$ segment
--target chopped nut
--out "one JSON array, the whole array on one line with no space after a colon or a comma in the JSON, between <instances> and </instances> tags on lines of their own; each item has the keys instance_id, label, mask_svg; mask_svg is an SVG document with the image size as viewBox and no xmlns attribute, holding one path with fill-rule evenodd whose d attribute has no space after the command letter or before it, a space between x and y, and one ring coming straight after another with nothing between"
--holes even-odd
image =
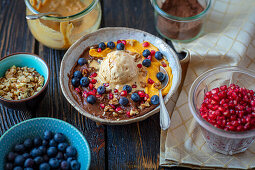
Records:
<instances>
[{"instance_id":1,"label":"chopped nut","mask_svg":"<svg viewBox=\"0 0 255 170\"><path fill-rule=\"evenodd\" d=\"M147 87L147 83L144 82L140 82L141 87L143 88Z\"/></svg>"},{"instance_id":2,"label":"chopped nut","mask_svg":"<svg viewBox=\"0 0 255 170\"><path fill-rule=\"evenodd\" d=\"M113 98L113 99L109 101L109 104L117 105L119 103L117 98Z\"/></svg>"},{"instance_id":3,"label":"chopped nut","mask_svg":"<svg viewBox=\"0 0 255 170\"><path fill-rule=\"evenodd\" d=\"M110 111L111 107L112 106L107 105L109 106L107 106L104 108L104 112Z\"/></svg>"},{"instance_id":4,"label":"chopped nut","mask_svg":"<svg viewBox=\"0 0 255 170\"><path fill-rule=\"evenodd\" d=\"M5 77L0 78L0 87L1 91L0 92L0 96L1 96L7 99L13 100L17 100L26 98L31 96L35 94L40 90L42 89L44 82L44 77L42 76L37 72L36 72L34 68L22 67L16 67L15 65L8 69L5 74Z\"/></svg>"},{"instance_id":5,"label":"chopped nut","mask_svg":"<svg viewBox=\"0 0 255 170\"><path fill-rule=\"evenodd\" d=\"M115 112L113 112L113 116L116 117L119 115Z\"/></svg>"},{"instance_id":6,"label":"chopped nut","mask_svg":"<svg viewBox=\"0 0 255 170\"><path fill-rule=\"evenodd\" d=\"M130 112L130 116L136 115L139 114L139 111L135 109L131 109Z\"/></svg>"},{"instance_id":7,"label":"chopped nut","mask_svg":"<svg viewBox=\"0 0 255 170\"><path fill-rule=\"evenodd\" d=\"M161 87L161 83L160 82L158 83L154 83L154 85L153 85L156 89L160 89Z\"/></svg>"},{"instance_id":8,"label":"chopped nut","mask_svg":"<svg viewBox=\"0 0 255 170\"><path fill-rule=\"evenodd\" d=\"M138 108L141 110L145 108L150 106L150 104L147 100L145 103L141 104Z\"/></svg>"}]
</instances>

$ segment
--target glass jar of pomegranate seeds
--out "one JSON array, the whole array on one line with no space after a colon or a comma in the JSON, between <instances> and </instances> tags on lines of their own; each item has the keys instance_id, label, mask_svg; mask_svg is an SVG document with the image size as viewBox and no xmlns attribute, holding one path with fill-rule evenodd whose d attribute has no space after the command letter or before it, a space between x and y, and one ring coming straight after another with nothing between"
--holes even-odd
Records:
<instances>
[{"instance_id":1,"label":"glass jar of pomegranate seeds","mask_svg":"<svg viewBox=\"0 0 255 170\"><path fill-rule=\"evenodd\" d=\"M244 151L254 142L255 136L255 97L254 93L255 87L255 72L250 70L233 66L234 67L222 67L209 70L198 77L193 83L189 92L189 107L195 119L201 127L203 135L207 143L212 150L228 155L232 155Z\"/></svg>"}]
</instances>

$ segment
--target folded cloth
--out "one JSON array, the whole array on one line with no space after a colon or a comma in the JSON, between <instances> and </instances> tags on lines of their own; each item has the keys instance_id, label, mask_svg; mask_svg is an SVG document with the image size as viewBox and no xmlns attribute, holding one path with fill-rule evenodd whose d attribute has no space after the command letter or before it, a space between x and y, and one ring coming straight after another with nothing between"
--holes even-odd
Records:
<instances>
[{"instance_id":1,"label":"folded cloth","mask_svg":"<svg viewBox=\"0 0 255 170\"><path fill-rule=\"evenodd\" d=\"M222 66L236 65L255 70L255 0L249 0L242 1L238 0L214 0L210 11L209 12L205 21L205 25L204 34L198 39L188 44L174 43L174 45L180 48L185 48L189 50L191 54L190 62L188 66L187 73L182 89L174 109L170 107L175 105L168 106L170 111L173 110L170 128L166 131L161 131L160 156L160 166L181 166L193 168L236 168L240 169L255 168L255 143L250 146L249 149L242 153L231 156L227 156L210 150L202 136L201 129L194 119L188 107L188 93L191 85L196 78L202 73L212 68Z\"/></svg>"}]
</instances>

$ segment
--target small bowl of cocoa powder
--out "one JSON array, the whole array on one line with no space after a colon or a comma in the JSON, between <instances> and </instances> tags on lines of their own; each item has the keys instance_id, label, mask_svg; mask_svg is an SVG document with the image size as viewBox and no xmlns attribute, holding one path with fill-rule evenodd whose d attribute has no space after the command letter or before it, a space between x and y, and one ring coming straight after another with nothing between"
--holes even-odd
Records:
<instances>
[{"instance_id":1,"label":"small bowl of cocoa powder","mask_svg":"<svg viewBox=\"0 0 255 170\"><path fill-rule=\"evenodd\" d=\"M152 5L155 10L155 23L157 31L165 38L171 40L183 42L189 42L194 40L200 36L203 30L203 25L205 17L209 10L211 5L211 0L151 0Z\"/></svg>"}]
</instances>

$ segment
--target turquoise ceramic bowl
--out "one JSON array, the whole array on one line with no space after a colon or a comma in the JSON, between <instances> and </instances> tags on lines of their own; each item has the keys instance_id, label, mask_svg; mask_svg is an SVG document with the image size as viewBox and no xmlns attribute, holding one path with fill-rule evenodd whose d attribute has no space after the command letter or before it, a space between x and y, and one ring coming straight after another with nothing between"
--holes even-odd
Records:
<instances>
[{"instance_id":1,"label":"turquoise ceramic bowl","mask_svg":"<svg viewBox=\"0 0 255 170\"><path fill-rule=\"evenodd\" d=\"M5 161L5 156L8 152L12 150L12 147L16 144L20 142L22 142L27 138L31 138L41 136L39 137L43 137L43 133L46 129L54 132L58 132L62 133L67 137L69 144L73 146L77 149L78 155L78 160L81 164L81 170L84 170L89 169L91 159L89 146L84 136L73 126L68 123L58 119L50 118L33 118L35 119L30 119L22 122L14 126L7 131L5 133L0 139L0 169L4 169Z\"/></svg>"},{"instance_id":2,"label":"turquoise ceramic bowl","mask_svg":"<svg viewBox=\"0 0 255 170\"><path fill-rule=\"evenodd\" d=\"M43 59L36 55L28 53L14 53L16 54L12 54L0 59L0 77L3 77L5 73L8 69L14 65L19 67L23 67L25 66L35 68L35 69L39 74L43 75L45 80L43 88L36 94L28 98L20 100L10 100L0 97L0 102L4 105L10 108L18 110L28 110L32 108L39 103L44 96L45 95L47 86L49 82L50 73L49 68L47 64Z\"/></svg>"}]
</instances>

